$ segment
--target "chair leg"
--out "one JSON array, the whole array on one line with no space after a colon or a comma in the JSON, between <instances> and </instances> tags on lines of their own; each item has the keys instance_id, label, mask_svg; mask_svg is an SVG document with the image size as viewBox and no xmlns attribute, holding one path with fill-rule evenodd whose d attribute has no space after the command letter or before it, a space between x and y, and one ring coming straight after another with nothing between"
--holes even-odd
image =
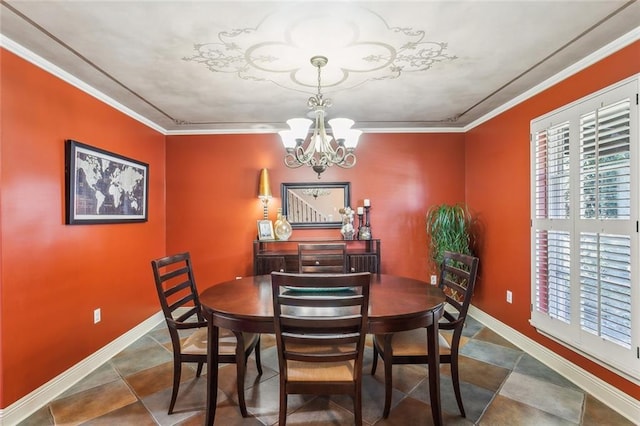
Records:
<instances>
[{"instance_id":1,"label":"chair leg","mask_svg":"<svg viewBox=\"0 0 640 426\"><path fill-rule=\"evenodd\" d=\"M174 356L174 367L173 382L172 393L169 407L168 414L172 414L177 398L179 387L181 376L181 363L179 358Z\"/></svg>"},{"instance_id":2,"label":"chair leg","mask_svg":"<svg viewBox=\"0 0 640 426\"><path fill-rule=\"evenodd\" d=\"M240 410L243 417L248 417L244 392L244 384L245 372L246 368L245 367L246 357L245 360L237 362L237 389L238 401Z\"/></svg>"},{"instance_id":3,"label":"chair leg","mask_svg":"<svg viewBox=\"0 0 640 426\"><path fill-rule=\"evenodd\" d=\"M260 337L259 335L258 340L258 341L255 347L255 357L256 365L259 375L262 375L263 373L261 362L261 352L260 348L261 344Z\"/></svg>"},{"instance_id":4,"label":"chair leg","mask_svg":"<svg viewBox=\"0 0 640 426\"><path fill-rule=\"evenodd\" d=\"M383 346L384 350L382 355L384 364L385 388L385 403L383 413L383 418L388 418L390 412L390 408L392 396L392 368L393 364L392 359L392 348L391 344L392 334L385 335Z\"/></svg>"},{"instance_id":5,"label":"chair leg","mask_svg":"<svg viewBox=\"0 0 640 426\"><path fill-rule=\"evenodd\" d=\"M280 384L280 392L279 415L279 426L286 426L287 408L287 399L286 386L281 379Z\"/></svg>"},{"instance_id":6,"label":"chair leg","mask_svg":"<svg viewBox=\"0 0 640 426\"><path fill-rule=\"evenodd\" d=\"M356 392L354 396L354 420L355 426L362 426L362 402L361 387L358 391L357 389Z\"/></svg>"},{"instance_id":7,"label":"chair leg","mask_svg":"<svg viewBox=\"0 0 640 426\"><path fill-rule=\"evenodd\" d=\"M462 417L466 417L465 411L463 405L461 394L459 378L458 358L457 353L455 354L451 353L451 362L450 362L452 382L457 403Z\"/></svg>"},{"instance_id":8,"label":"chair leg","mask_svg":"<svg viewBox=\"0 0 640 426\"><path fill-rule=\"evenodd\" d=\"M197 372L196 373L196 377L200 377L203 369L203 364L204 366L205 361L202 361L198 362Z\"/></svg>"},{"instance_id":9,"label":"chair leg","mask_svg":"<svg viewBox=\"0 0 640 426\"><path fill-rule=\"evenodd\" d=\"M374 375L376 371L377 367L378 356L378 352L374 342L373 347L373 358L372 362L371 375Z\"/></svg>"}]
</instances>

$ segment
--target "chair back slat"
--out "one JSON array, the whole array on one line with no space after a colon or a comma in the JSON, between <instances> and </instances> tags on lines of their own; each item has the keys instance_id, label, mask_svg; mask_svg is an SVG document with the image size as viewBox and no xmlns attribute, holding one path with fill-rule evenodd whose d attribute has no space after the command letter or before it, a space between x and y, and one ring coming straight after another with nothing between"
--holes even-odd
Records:
<instances>
[{"instance_id":1,"label":"chair back slat","mask_svg":"<svg viewBox=\"0 0 640 426\"><path fill-rule=\"evenodd\" d=\"M185 322L190 320L194 320L200 322L204 321L201 310L199 297L192 268L191 259L188 252L178 254L151 261L157 291L160 302L165 318L173 320L175 322ZM170 324L169 329L176 325Z\"/></svg>"},{"instance_id":2,"label":"chair back slat","mask_svg":"<svg viewBox=\"0 0 640 426\"><path fill-rule=\"evenodd\" d=\"M370 278L370 273L346 274L288 274L273 272L272 277L272 284L276 337L281 367L291 360L314 363L353 360L361 367L367 322Z\"/></svg>"},{"instance_id":3,"label":"chair back slat","mask_svg":"<svg viewBox=\"0 0 640 426\"><path fill-rule=\"evenodd\" d=\"M283 304L290 306L309 306L310 299L313 299L313 303L315 307L324 307L347 306L357 306L361 304L362 295L355 295L345 294L338 298L317 296L316 297L308 296L290 296L285 294L280 296ZM295 287L290 287L291 292L295 292Z\"/></svg>"},{"instance_id":4,"label":"chair back slat","mask_svg":"<svg viewBox=\"0 0 640 426\"><path fill-rule=\"evenodd\" d=\"M455 320L460 320L464 321L472 297L477 276L479 259L476 257L459 253L445 252L441 267L440 283L439 285L446 295L447 303L457 311L457 315L450 313L444 316L448 319L453 316Z\"/></svg>"}]
</instances>

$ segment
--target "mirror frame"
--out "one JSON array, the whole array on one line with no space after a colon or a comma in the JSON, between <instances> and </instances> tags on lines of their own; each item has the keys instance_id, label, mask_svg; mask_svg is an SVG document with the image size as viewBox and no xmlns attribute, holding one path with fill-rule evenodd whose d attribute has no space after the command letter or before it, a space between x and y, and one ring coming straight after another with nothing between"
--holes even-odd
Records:
<instances>
[{"instance_id":1,"label":"mirror frame","mask_svg":"<svg viewBox=\"0 0 640 426\"><path fill-rule=\"evenodd\" d=\"M341 228L342 224L341 217L338 221L326 222L294 222L289 219L289 213L291 209L288 205L286 195L288 190L295 189L316 188L339 189L344 189L344 202L342 207L346 206L350 206L350 182L331 182L329 183L307 182L305 183L281 183L282 214L286 216L293 229L302 228Z\"/></svg>"}]
</instances>

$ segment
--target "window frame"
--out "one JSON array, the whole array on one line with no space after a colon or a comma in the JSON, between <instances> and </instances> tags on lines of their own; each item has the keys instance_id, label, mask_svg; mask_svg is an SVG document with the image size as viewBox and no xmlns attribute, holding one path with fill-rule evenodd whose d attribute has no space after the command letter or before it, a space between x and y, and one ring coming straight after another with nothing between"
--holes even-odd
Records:
<instances>
[{"instance_id":1,"label":"window frame","mask_svg":"<svg viewBox=\"0 0 640 426\"><path fill-rule=\"evenodd\" d=\"M638 94L640 87L640 73L532 120L530 126L531 155L530 159L531 221L531 323L539 332L635 382L640 384L640 240L638 232L640 197L640 161L639 156L640 142ZM580 180L581 118L589 113L616 103L629 98L629 124L630 214L628 219L586 218L581 217L580 195ZM628 348L585 330L581 325L581 287L580 262L586 257L580 254L581 236L587 232L628 236L630 246L628 259L630 264L630 347ZM545 244L541 250L541 257L550 252L549 247L560 253L564 247L549 246L549 235L568 234L569 238L568 251L569 278L569 323L540 311L538 301L538 243ZM568 215L556 217L551 211L564 211L558 205L552 206L547 205L550 189L556 181L549 178L550 174L546 168L548 151L538 153L539 134L559 126L564 123L568 123L569 176L567 205ZM548 291L551 274L541 267L543 290ZM545 217L539 217L539 193L546 197L543 203ZM544 171L542 176L538 167L538 154ZM608 304L598 304L599 312L603 312ZM609 252L599 251L598 262ZM547 133L545 140L547 151L551 139ZM537 238L546 231L547 239ZM600 181L599 188L605 185Z\"/></svg>"}]
</instances>

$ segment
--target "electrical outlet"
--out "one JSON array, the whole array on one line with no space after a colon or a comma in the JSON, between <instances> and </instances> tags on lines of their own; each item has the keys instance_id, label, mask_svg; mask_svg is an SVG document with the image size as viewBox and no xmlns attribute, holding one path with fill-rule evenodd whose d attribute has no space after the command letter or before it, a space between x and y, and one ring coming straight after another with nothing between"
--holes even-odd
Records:
<instances>
[{"instance_id":1,"label":"electrical outlet","mask_svg":"<svg viewBox=\"0 0 640 426\"><path fill-rule=\"evenodd\" d=\"M506 293L506 300L508 303L512 303L512 292L509 290L507 290Z\"/></svg>"},{"instance_id":2,"label":"electrical outlet","mask_svg":"<svg viewBox=\"0 0 640 426\"><path fill-rule=\"evenodd\" d=\"M431 275L430 280L431 285L436 285L437 283L437 275Z\"/></svg>"},{"instance_id":3,"label":"electrical outlet","mask_svg":"<svg viewBox=\"0 0 640 426\"><path fill-rule=\"evenodd\" d=\"M100 322L101 320L101 309L99 308L97 309L95 309L93 315L94 320L94 324L96 324Z\"/></svg>"}]
</instances>

